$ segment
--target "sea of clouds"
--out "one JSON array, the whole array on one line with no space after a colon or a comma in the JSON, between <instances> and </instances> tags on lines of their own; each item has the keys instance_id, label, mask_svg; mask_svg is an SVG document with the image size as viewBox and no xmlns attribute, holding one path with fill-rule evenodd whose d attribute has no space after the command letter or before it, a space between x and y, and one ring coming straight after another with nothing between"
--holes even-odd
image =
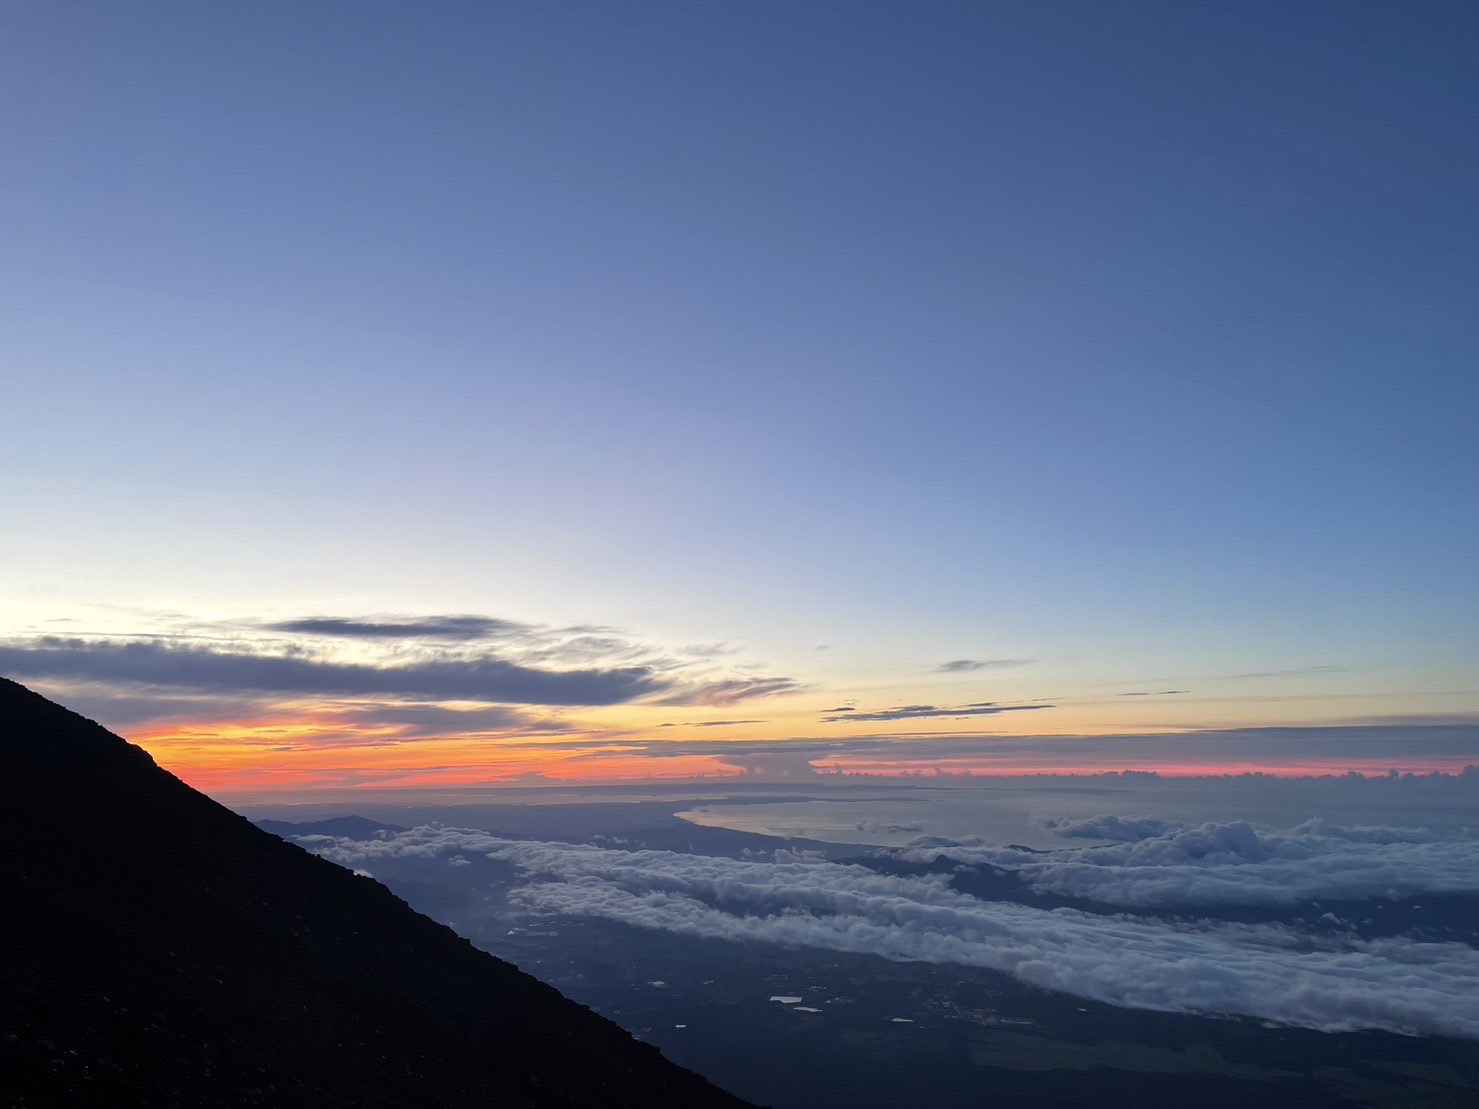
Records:
<instances>
[{"instance_id":1,"label":"sea of clouds","mask_svg":"<svg viewBox=\"0 0 1479 1109\"><path fill-rule=\"evenodd\" d=\"M928 863L941 856L965 864L985 864L1011 870L1037 890L1130 908L1233 905L1285 906L1326 899L1402 898L1424 893L1470 893L1479 891L1479 837L1461 829L1445 832L1372 826L1343 827L1314 819L1287 830L1241 821L1195 824L1105 815L1078 819L1046 818L1040 823L1061 837L1120 842L1068 851L1039 852L922 838L896 854L907 860Z\"/></svg>"},{"instance_id":2,"label":"sea of clouds","mask_svg":"<svg viewBox=\"0 0 1479 1109\"><path fill-rule=\"evenodd\" d=\"M899 853L918 862L943 857L1018 869L1033 885L1136 910L1109 914L976 899L953 888L945 874L901 876L781 851L766 862L557 842L513 840L472 829L426 826L368 841L304 836L304 844L341 864L373 873L378 860L401 859L454 860L476 854L513 865L519 876L508 900L532 914L593 917L690 936L866 953L892 960L958 964L995 969L1030 984L1114 1005L1174 1012L1247 1017L1329 1031L1372 1029L1479 1039L1479 951L1465 944L1307 933L1289 925L1158 918L1156 907L1222 903L1287 905L1306 899L1479 891L1479 840L1462 831L1446 836L1389 828L1341 828L1313 821L1284 831L1241 823L1193 825L1119 817L1091 817L1052 824L1060 836L1121 840L1109 845L1045 853L923 840Z\"/></svg>"}]
</instances>

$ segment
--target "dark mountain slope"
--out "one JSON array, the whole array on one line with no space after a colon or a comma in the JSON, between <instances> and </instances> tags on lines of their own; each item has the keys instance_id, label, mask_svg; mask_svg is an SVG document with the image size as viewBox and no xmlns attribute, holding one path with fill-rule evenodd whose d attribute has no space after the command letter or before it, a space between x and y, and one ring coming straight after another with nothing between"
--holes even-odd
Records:
<instances>
[{"instance_id":1,"label":"dark mountain slope","mask_svg":"<svg viewBox=\"0 0 1479 1109\"><path fill-rule=\"evenodd\" d=\"M415 912L383 888L260 830L158 768L144 751L12 682L0 680L0 1104L8 1106L210 1107L683 1106L737 1109L743 1105L603 1019Z\"/></svg>"}]
</instances>

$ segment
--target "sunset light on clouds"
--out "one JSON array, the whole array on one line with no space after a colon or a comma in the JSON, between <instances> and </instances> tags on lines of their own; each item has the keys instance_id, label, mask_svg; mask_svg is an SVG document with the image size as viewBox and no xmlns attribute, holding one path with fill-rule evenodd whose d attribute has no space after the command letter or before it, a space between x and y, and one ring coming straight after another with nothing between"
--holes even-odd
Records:
<instances>
[{"instance_id":1,"label":"sunset light on clouds","mask_svg":"<svg viewBox=\"0 0 1479 1109\"><path fill-rule=\"evenodd\" d=\"M823 677L825 670L780 675L741 647L714 643L666 649L609 626L540 626L484 615L393 616L192 622L161 615L148 636L99 633L16 637L0 648L4 668L115 724L186 780L217 795L261 798L280 792L357 789L456 790L485 786L704 781L826 781L920 775L946 781L983 776L1151 771L1166 775L1228 774L1457 773L1476 759L1474 727L1466 721L1397 716L1413 698L1361 689L1369 676L1328 665L1290 673L1197 674L1183 668L1131 689L1063 677L1064 670L1027 659L959 659L916 667L901 697ZM1044 696L1041 670L1056 671L1057 697ZM839 644L821 653L829 670L848 654ZM1428 703L1462 705L1462 698L1438 692Z\"/></svg>"}]
</instances>

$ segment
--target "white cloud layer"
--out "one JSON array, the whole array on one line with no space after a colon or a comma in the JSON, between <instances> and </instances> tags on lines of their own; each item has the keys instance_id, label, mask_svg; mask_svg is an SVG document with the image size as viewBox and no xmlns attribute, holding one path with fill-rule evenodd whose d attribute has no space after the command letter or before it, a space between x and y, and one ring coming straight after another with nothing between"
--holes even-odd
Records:
<instances>
[{"instance_id":1,"label":"white cloud layer","mask_svg":"<svg viewBox=\"0 0 1479 1109\"><path fill-rule=\"evenodd\" d=\"M1380 827L1342 827L1313 819L1286 831L1244 822L1189 824L1109 815L1070 820L1048 818L1041 823L1063 837L1128 841L1046 853L922 840L898 853L908 861L929 862L938 857L1011 869L1039 891L1132 908L1231 905L1286 905L1328 899L1401 898L1427 893L1479 893L1479 836L1463 830L1443 836L1427 831Z\"/></svg>"},{"instance_id":2,"label":"white cloud layer","mask_svg":"<svg viewBox=\"0 0 1479 1109\"><path fill-rule=\"evenodd\" d=\"M980 901L954 890L943 875L898 878L857 866L785 856L766 862L505 839L474 830L423 827L375 841L316 841L310 846L346 866L372 867L378 858L480 854L517 865L527 879L509 898L534 913L599 917L635 926L707 938L767 942L871 954L894 960L962 964L1002 971L1027 983L1115 1005L1164 1011L1245 1016L1329 1031L1376 1029L1479 1039L1479 951L1462 944L1308 936L1280 924L1188 923ZM1252 849L1241 831L1227 833L1232 848ZM1215 838L1204 859L1217 854L1224 841ZM1355 832L1341 843L1362 843ZM1404 841L1407 850L1431 846Z\"/></svg>"}]
</instances>

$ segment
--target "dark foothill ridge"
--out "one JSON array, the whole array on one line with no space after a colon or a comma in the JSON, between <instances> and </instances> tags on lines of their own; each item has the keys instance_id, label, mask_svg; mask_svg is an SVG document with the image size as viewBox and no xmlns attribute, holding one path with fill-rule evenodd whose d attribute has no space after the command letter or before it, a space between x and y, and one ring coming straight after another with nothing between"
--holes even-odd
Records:
<instances>
[{"instance_id":1,"label":"dark foothill ridge","mask_svg":"<svg viewBox=\"0 0 1479 1109\"><path fill-rule=\"evenodd\" d=\"M664 1058L610 1022L415 912L384 888L267 833L161 770L143 750L13 682L0 683L0 1106L180 1109L316 1107L677 1107L741 1109L745 1104Z\"/></svg>"}]
</instances>

